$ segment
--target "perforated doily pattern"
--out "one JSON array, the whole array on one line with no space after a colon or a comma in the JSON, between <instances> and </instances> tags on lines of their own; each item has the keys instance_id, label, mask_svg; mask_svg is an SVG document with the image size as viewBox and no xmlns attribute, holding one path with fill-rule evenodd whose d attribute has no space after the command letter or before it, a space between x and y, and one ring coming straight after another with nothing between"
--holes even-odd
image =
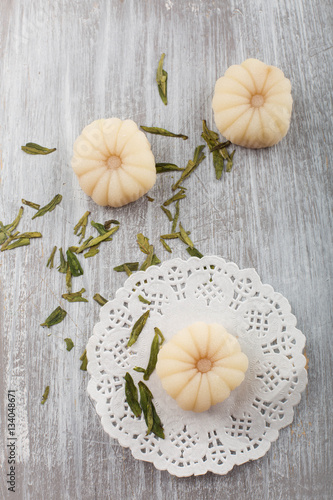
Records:
<instances>
[{"instance_id":1,"label":"perforated doily pattern","mask_svg":"<svg viewBox=\"0 0 333 500\"><path fill-rule=\"evenodd\" d=\"M241 270L233 263L227 263L220 257L205 257L201 259L192 258L187 261L176 259L165 262L160 267L152 266L145 272L138 272L129 277L114 299L101 308L101 320L96 326L87 346L89 381L88 392L96 403L96 411L100 415L104 429L123 446L129 447L135 458L152 462L157 468L178 476L200 475L210 471L224 475L235 465L262 457L277 438L279 429L293 422L293 408L299 401L307 382L305 358L302 354L306 338L296 327L296 318L292 315L288 301L270 286L262 284L254 269ZM223 324L231 334L236 336L250 361L244 382L223 402L200 414L183 411L163 389L155 371L147 383L153 394L155 407L164 425L165 439L160 439L151 434L146 436L146 425L143 418L134 417L125 400L124 377L128 370L137 384L143 375L132 370L136 366L147 366L155 326L160 328L167 342L178 330L196 321L215 322ZM130 348L126 347L130 332L136 320L149 308L150 315L138 341ZM150 301L149 305L139 301L139 295Z\"/></svg>"}]
</instances>

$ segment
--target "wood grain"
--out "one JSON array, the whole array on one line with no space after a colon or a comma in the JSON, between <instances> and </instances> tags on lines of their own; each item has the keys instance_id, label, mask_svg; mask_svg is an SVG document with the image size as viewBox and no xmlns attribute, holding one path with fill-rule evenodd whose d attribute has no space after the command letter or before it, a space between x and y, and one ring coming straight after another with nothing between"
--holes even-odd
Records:
<instances>
[{"instance_id":1,"label":"wood grain","mask_svg":"<svg viewBox=\"0 0 333 500\"><path fill-rule=\"evenodd\" d=\"M0 254L0 326L1 384L0 458L1 466L0 497L26 499L155 499L162 500L247 499L332 499L332 364L331 347L332 307L332 182L330 157L332 149L332 11L329 0L238 1L198 0L29 1L1 1L0 46L0 220L8 224L15 216L23 198L45 205L59 191L64 201L53 212L31 222L33 210L27 206L19 229L41 231L44 237L28 246ZM141 232L151 238L163 260L171 257L158 243L157 234L169 231L168 221L158 207L169 195L172 174L161 175L150 194L156 201L150 204L145 198L120 209L98 208L80 189L70 166L72 144L84 126L96 118L116 116L189 134L189 141L150 136L156 160L185 165L200 142L202 118L212 126L211 100L215 82L231 64L239 64L249 56L280 67L292 83L294 105L290 131L282 142L269 150L251 151L237 147L234 170L216 182L211 159L205 161L186 183L189 198L181 204L181 222L203 254L218 254L242 267L255 267L263 280L289 299L300 329L306 334L309 363L309 385L296 409L293 425L281 431L278 440L263 459L237 467L224 478L210 474L181 480L154 469L151 464L135 461L129 452L107 437L86 392L88 376L79 369L79 360L99 313L99 306L91 300L95 292L112 298L126 277L111 271L112 266L137 259L136 233ZM102 247L100 254L84 264L84 276L74 280L74 290L86 287L89 304L65 304L60 295L65 292L64 276L44 266L54 245L66 247L76 242L72 227L87 209L97 222L116 217L122 225L113 242ZM6 406L8 388L17 390L17 493L7 492ZM169 74L168 107L162 105L155 82L156 67L161 53L166 52L165 67ZM64 322L47 331L38 326L59 303L69 312ZM27 156L19 148L29 140L58 150L49 156ZM175 242L172 257L187 257L184 245ZM63 338L72 337L76 348L67 353ZM46 405L39 404L46 385L51 387Z\"/></svg>"}]
</instances>

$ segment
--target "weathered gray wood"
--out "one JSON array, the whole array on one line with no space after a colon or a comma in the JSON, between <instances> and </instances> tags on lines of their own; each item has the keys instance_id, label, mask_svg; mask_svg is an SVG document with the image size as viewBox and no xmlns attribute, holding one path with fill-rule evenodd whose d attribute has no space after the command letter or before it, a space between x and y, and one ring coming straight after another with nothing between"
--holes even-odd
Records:
<instances>
[{"instance_id":1,"label":"weathered gray wood","mask_svg":"<svg viewBox=\"0 0 333 500\"><path fill-rule=\"evenodd\" d=\"M20 229L42 231L42 240L32 242L31 246L0 254L1 449L0 497L32 499L197 499L332 499L332 373L331 340L332 313L329 304L332 293L332 183L330 158L332 147L332 11L329 0L239 1L170 0L76 1L1 1L0 46L0 219L7 223L15 217L22 197L45 205L58 191L64 196L61 205L45 217L31 221L32 209L26 207ZM137 259L136 233L143 232L158 246L158 255L165 259L171 258L158 243L157 234L168 231L168 221L157 206L169 196L172 175L161 175L151 193L155 203L143 199L119 210L97 207L80 189L69 165L73 142L84 126L96 118L114 116L189 134L189 141L150 136L155 159L184 165L200 142L201 120L205 117L212 126L211 102L215 81L230 66L252 56L280 67L291 80L294 105L290 131L282 143L268 150L254 151L237 148L234 170L219 182L215 180L211 160L204 162L187 182L188 198L181 206L181 222L191 233L196 246L205 254L219 254L243 267L255 267L262 278L289 299L300 329L306 334L309 363L309 384L290 427L281 432L278 440L263 459L236 468L225 477L210 475L182 480L156 470L151 464L139 462L105 434L86 392L88 376L79 370L81 354L99 315L99 306L90 299L96 291L111 298L126 278L110 270L116 264ZM74 243L73 226L86 210L91 210L94 220L119 219L123 225L111 244L105 245L98 256L84 263L85 275L74 281L75 290L86 287L90 304L67 304L59 298L65 290L64 276L44 266L54 245L66 247ZM8 389L17 389L17 494L8 494L6 482L7 464L6 398ZM166 108L160 100L154 79L160 53L166 52L165 67L169 74L169 103ZM48 332L38 326L58 304L64 304L69 314L65 321ZM41 157L25 155L19 147L30 140L58 150L54 154ZM172 256L186 257L185 246L176 242ZM72 337L76 346L70 353L65 350L64 337ZM50 385L49 399L43 407L39 401L46 385Z\"/></svg>"}]
</instances>

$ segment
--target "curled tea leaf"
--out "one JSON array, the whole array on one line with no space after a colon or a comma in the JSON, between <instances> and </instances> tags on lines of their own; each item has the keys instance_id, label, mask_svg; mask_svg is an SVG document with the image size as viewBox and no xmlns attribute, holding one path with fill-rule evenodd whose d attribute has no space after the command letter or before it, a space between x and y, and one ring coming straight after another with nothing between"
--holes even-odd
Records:
<instances>
[{"instance_id":1,"label":"curled tea leaf","mask_svg":"<svg viewBox=\"0 0 333 500\"><path fill-rule=\"evenodd\" d=\"M159 135L168 137L181 138L184 140L188 140L188 136L179 133L179 134L171 132L165 129L157 127L152 127L142 126L141 124L140 128L144 130L145 132L150 133L155 135Z\"/></svg>"},{"instance_id":2,"label":"curled tea leaf","mask_svg":"<svg viewBox=\"0 0 333 500\"><path fill-rule=\"evenodd\" d=\"M57 150L56 149L56 148L49 149L41 146L35 143L28 142L25 146L21 146L21 149L28 154L35 155L47 155Z\"/></svg>"},{"instance_id":3,"label":"curled tea leaf","mask_svg":"<svg viewBox=\"0 0 333 500\"><path fill-rule=\"evenodd\" d=\"M141 415L141 409L138 398L138 391L134 383L132 376L127 372L125 375L125 391L126 401L136 417L140 417Z\"/></svg>"},{"instance_id":4,"label":"curled tea leaf","mask_svg":"<svg viewBox=\"0 0 333 500\"><path fill-rule=\"evenodd\" d=\"M73 340L69 338L65 338L64 340L66 344L66 347L67 351L71 351L73 349L74 345Z\"/></svg>"},{"instance_id":5,"label":"curled tea leaf","mask_svg":"<svg viewBox=\"0 0 333 500\"><path fill-rule=\"evenodd\" d=\"M54 210L56 206L60 203L62 199L62 195L58 194L48 203L48 204L38 210L32 218L33 219L37 218L38 217L43 216L48 212L50 212Z\"/></svg>"},{"instance_id":6,"label":"curled tea leaf","mask_svg":"<svg viewBox=\"0 0 333 500\"><path fill-rule=\"evenodd\" d=\"M63 321L67 314L67 312L59 306L47 317L47 318L44 323L41 324L41 326L45 326L49 328L54 325L59 323Z\"/></svg>"},{"instance_id":7,"label":"curled tea leaf","mask_svg":"<svg viewBox=\"0 0 333 500\"><path fill-rule=\"evenodd\" d=\"M135 323L132 329L129 340L127 344L127 348L133 345L137 340L143 329L146 323L150 313L150 311L148 310L140 316L140 317Z\"/></svg>"}]
</instances>

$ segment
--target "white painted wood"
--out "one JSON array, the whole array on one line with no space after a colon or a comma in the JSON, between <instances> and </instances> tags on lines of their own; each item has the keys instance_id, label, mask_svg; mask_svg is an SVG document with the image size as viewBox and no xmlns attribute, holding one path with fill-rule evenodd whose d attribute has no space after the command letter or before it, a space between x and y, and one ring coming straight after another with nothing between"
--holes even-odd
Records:
<instances>
[{"instance_id":1,"label":"white painted wood","mask_svg":"<svg viewBox=\"0 0 333 500\"><path fill-rule=\"evenodd\" d=\"M332 146L332 12L329 1L273 0L260 1L166 0L81 1L53 0L1 1L0 46L0 219L7 224L15 217L22 197L44 205L58 192L64 196L60 206L42 218L31 221L33 210L27 206L19 230L40 230L44 237L29 246L0 254L1 456L0 498L33 499L197 499L330 499L333 495L330 469L332 453L332 372L331 339L332 312L328 302L332 294L332 183L330 157ZM290 132L280 144L268 150L254 151L237 148L234 170L220 181L215 181L211 160L206 160L186 183L188 198L181 205L181 221L203 254L218 254L245 267L255 267L262 278L289 299L300 329L306 334L309 363L309 384L290 427L283 430L264 459L238 467L225 477L210 475L180 480L132 458L131 454L106 436L86 392L88 375L79 370L79 359L99 313L99 306L91 300L95 291L111 298L126 277L112 272L112 266L139 258L135 237L140 231L150 237L162 259L171 258L159 244L157 235L170 229L167 220L158 207L170 194L171 175L160 176L150 195L156 199L153 204L144 199L121 209L99 208L83 194L69 165L73 142L84 126L95 118L116 116L189 134L188 141L151 136L151 143L157 161L171 161L184 166L200 141L202 118L212 125L211 100L215 81L231 64L240 63L251 56L280 67L291 80L294 105ZM97 222L116 217L123 223L113 242L101 248L100 254L84 263L85 275L74 280L74 290L86 287L89 304L67 304L60 297L65 291L64 276L44 266L54 245L66 247L76 242L72 227L87 209ZM17 390L17 494L8 494L6 482L7 465L5 407L8 388ZM160 53L166 52L165 67L169 74L167 108L160 101L154 78ZM38 326L59 303L69 312L64 322L48 331ZM26 156L19 147L30 140L58 150L52 156ZM185 246L175 242L172 256L186 257ZM39 403L46 384L50 386L50 396L44 407ZM65 350L64 337L72 337L76 346L70 353Z\"/></svg>"}]
</instances>

